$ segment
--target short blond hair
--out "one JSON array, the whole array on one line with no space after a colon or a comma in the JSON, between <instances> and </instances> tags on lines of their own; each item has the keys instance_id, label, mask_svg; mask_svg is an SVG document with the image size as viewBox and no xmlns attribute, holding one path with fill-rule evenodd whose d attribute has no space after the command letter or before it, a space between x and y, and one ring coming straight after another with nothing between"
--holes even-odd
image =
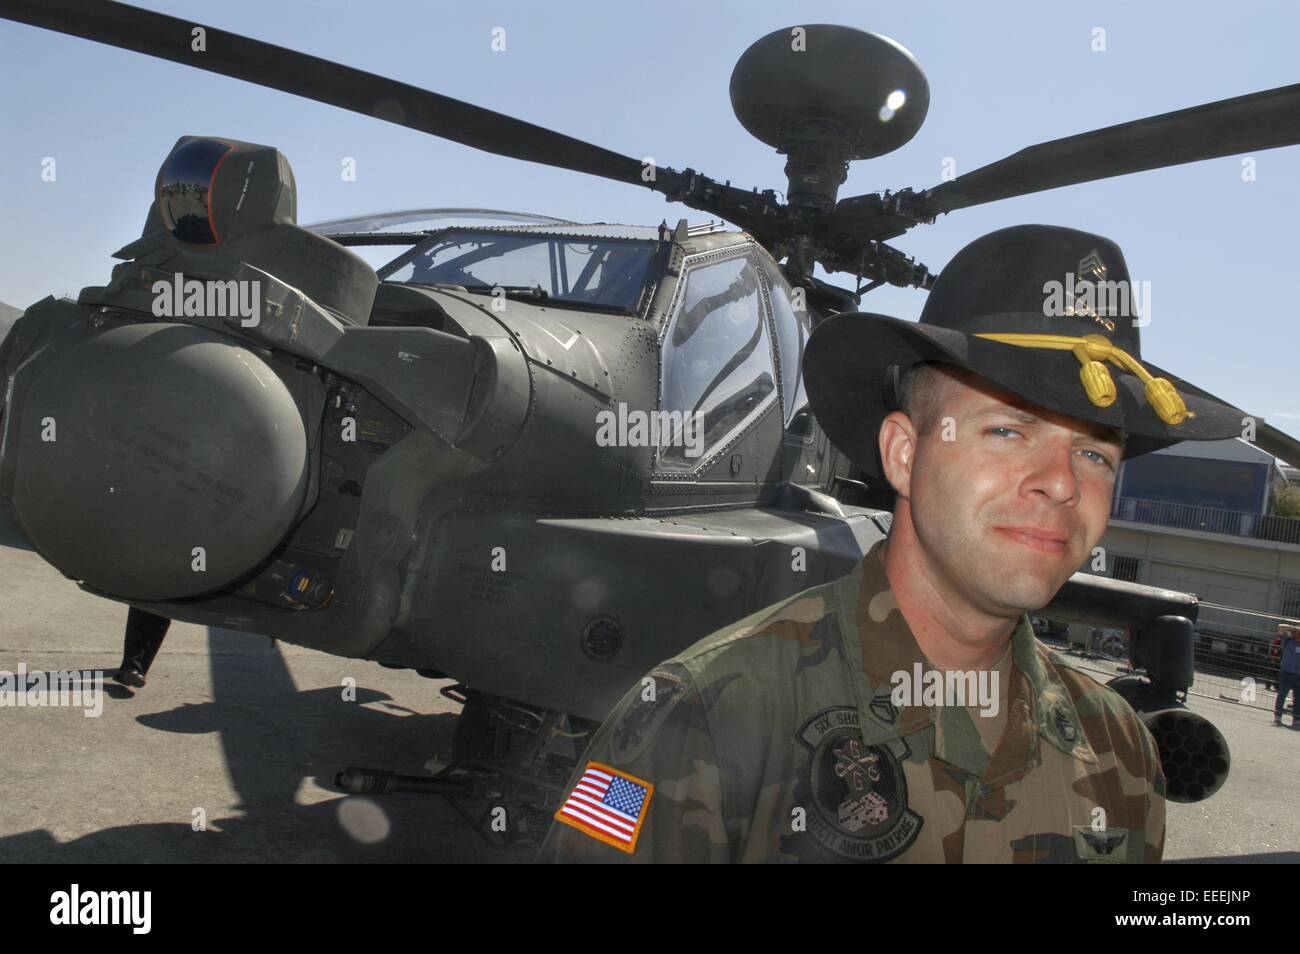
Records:
<instances>
[{"instance_id":1,"label":"short blond hair","mask_svg":"<svg viewBox=\"0 0 1300 954\"><path fill-rule=\"evenodd\" d=\"M954 377L962 371L959 367L940 361L925 361L912 366L901 376L899 384L899 408L912 422L920 436L928 435L937 425L940 419L943 382L944 376Z\"/></svg>"},{"instance_id":2,"label":"short blond hair","mask_svg":"<svg viewBox=\"0 0 1300 954\"><path fill-rule=\"evenodd\" d=\"M948 362L929 360L914 365L900 376L898 398L901 411L909 417L920 436L926 436L939 424L942 414L942 402L945 395L948 381L958 381L977 388L981 382L1005 389L974 371ZM1130 433L1123 428L1098 424L1107 438L1125 447Z\"/></svg>"}]
</instances>

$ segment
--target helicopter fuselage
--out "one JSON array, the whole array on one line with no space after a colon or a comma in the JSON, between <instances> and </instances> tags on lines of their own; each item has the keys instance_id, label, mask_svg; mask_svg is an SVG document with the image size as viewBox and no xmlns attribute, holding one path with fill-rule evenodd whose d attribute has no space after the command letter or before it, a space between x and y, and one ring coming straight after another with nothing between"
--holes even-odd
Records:
<instances>
[{"instance_id":1,"label":"helicopter fuselage","mask_svg":"<svg viewBox=\"0 0 1300 954\"><path fill-rule=\"evenodd\" d=\"M842 507L829 495L836 456L807 411L797 368L811 321L774 260L745 233L642 230L658 238L642 292L627 314L437 283L381 281L362 321L347 325L285 284L274 283L275 262L237 254L220 259L168 242L117 268L112 285L85 289L78 303L45 299L25 316L5 364L15 383L6 418L0 489L12 517L43 555L88 590L176 619L262 634L332 653L453 676L479 690L598 719L639 675L718 627L846 571L884 529L869 510ZM231 315L157 315L159 297L174 298L177 273L209 281L258 281L270 310L255 324L237 308ZM168 373L202 350L256 369L257 384L283 394L273 403L255 388L234 429L209 423L231 416L212 357ZM597 242L627 235L627 228L591 226L579 234L523 230L535 242ZM54 442L39 439L46 418L63 429Z\"/></svg>"}]
</instances>

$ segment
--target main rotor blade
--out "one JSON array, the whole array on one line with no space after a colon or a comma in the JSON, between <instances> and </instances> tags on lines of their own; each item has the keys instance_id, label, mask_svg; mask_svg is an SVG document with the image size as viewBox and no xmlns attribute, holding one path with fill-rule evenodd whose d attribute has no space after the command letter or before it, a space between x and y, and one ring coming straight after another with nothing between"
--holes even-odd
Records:
<instances>
[{"instance_id":1,"label":"main rotor blade","mask_svg":"<svg viewBox=\"0 0 1300 954\"><path fill-rule=\"evenodd\" d=\"M1300 441L1293 437L1265 423L1260 423L1256 431L1254 443L1263 450L1293 467L1300 468Z\"/></svg>"},{"instance_id":2,"label":"main rotor blade","mask_svg":"<svg viewBox=\"0 0 1300 954\"><path fill-rule=\"evenodd\" d=\"M970 206L1074 184L1212 158L1300 144L1300 83L1150 117L1028 147L1010 156L939 185L922 194L916 210L923 219Z\"/></svg>"},{"instance_id":3,"label":"main rotor blade","mask_svg":"<svg viewBox=\"0 0 1300 954\"><path fill-rule=\"evenodd\" d=\"M477 106L416 87L285 48L205 26L205 51L192 50L192 32L199 24L109 0L0 0L0 17L164 59L261 85L367 115L492 153L653 188L657 183L642 181L643 162L578 139Z\"/></svg>"},{"instance_id":4,"label":"main rotor blade","mask_svg":"<svg viewBox=\"0 0 1300 954\"><path fill-rule=\"evenodd\" d=\"M1300 468L1300 440L1256 418L1255 434L1251 442L1267 453L1296 468ZM1228 403L1206 390L1183 380L1180 387L1195 395L1223 404Z\"/></svg>"}]
</instances>

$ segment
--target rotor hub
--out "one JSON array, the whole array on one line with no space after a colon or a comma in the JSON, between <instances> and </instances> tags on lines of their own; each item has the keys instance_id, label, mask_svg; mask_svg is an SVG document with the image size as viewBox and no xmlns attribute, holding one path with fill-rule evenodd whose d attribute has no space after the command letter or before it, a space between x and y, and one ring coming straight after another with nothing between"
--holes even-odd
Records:
<instances>
[{"instance_id":1,"label":"rotor hub","mask_svg":"<svg viewBox=\"0 0 1300 954\"><path fill-rule=\"evenodd\" d=\"M790 157L787 167L790 205L828 209L832 207L850 161L873 158L899 148L913 137L924 121L930 100L927 80L909 51L886 37L845 26L817 24L776 31L753 43L740 58L731 76L730 96L737 119L752 135Z\"/></svg>"}]
</instances>

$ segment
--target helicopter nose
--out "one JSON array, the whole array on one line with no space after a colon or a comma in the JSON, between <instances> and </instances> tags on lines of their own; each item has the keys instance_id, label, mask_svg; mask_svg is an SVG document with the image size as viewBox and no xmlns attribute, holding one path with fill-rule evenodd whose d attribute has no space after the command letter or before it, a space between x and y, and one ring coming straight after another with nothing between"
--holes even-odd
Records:
<instances>
[{"instance_id":1,"label":"helicopter nose","mask_svg":"<svg viewBox=\"0 0 1300 954\"><path fill-rule=\"evenodd\" d=\"M25 374L17 374L0 454L3 470L11 475L10 507L21 529L40 553L68 576L113 596L143 600L176 599L218 590L258 566L285 536L300 512L309 478L307 439L301 414L287 386L255 352L215 332L189 325L144 322L104 329L50 351Z\"/></svg>"}]
</instances>

